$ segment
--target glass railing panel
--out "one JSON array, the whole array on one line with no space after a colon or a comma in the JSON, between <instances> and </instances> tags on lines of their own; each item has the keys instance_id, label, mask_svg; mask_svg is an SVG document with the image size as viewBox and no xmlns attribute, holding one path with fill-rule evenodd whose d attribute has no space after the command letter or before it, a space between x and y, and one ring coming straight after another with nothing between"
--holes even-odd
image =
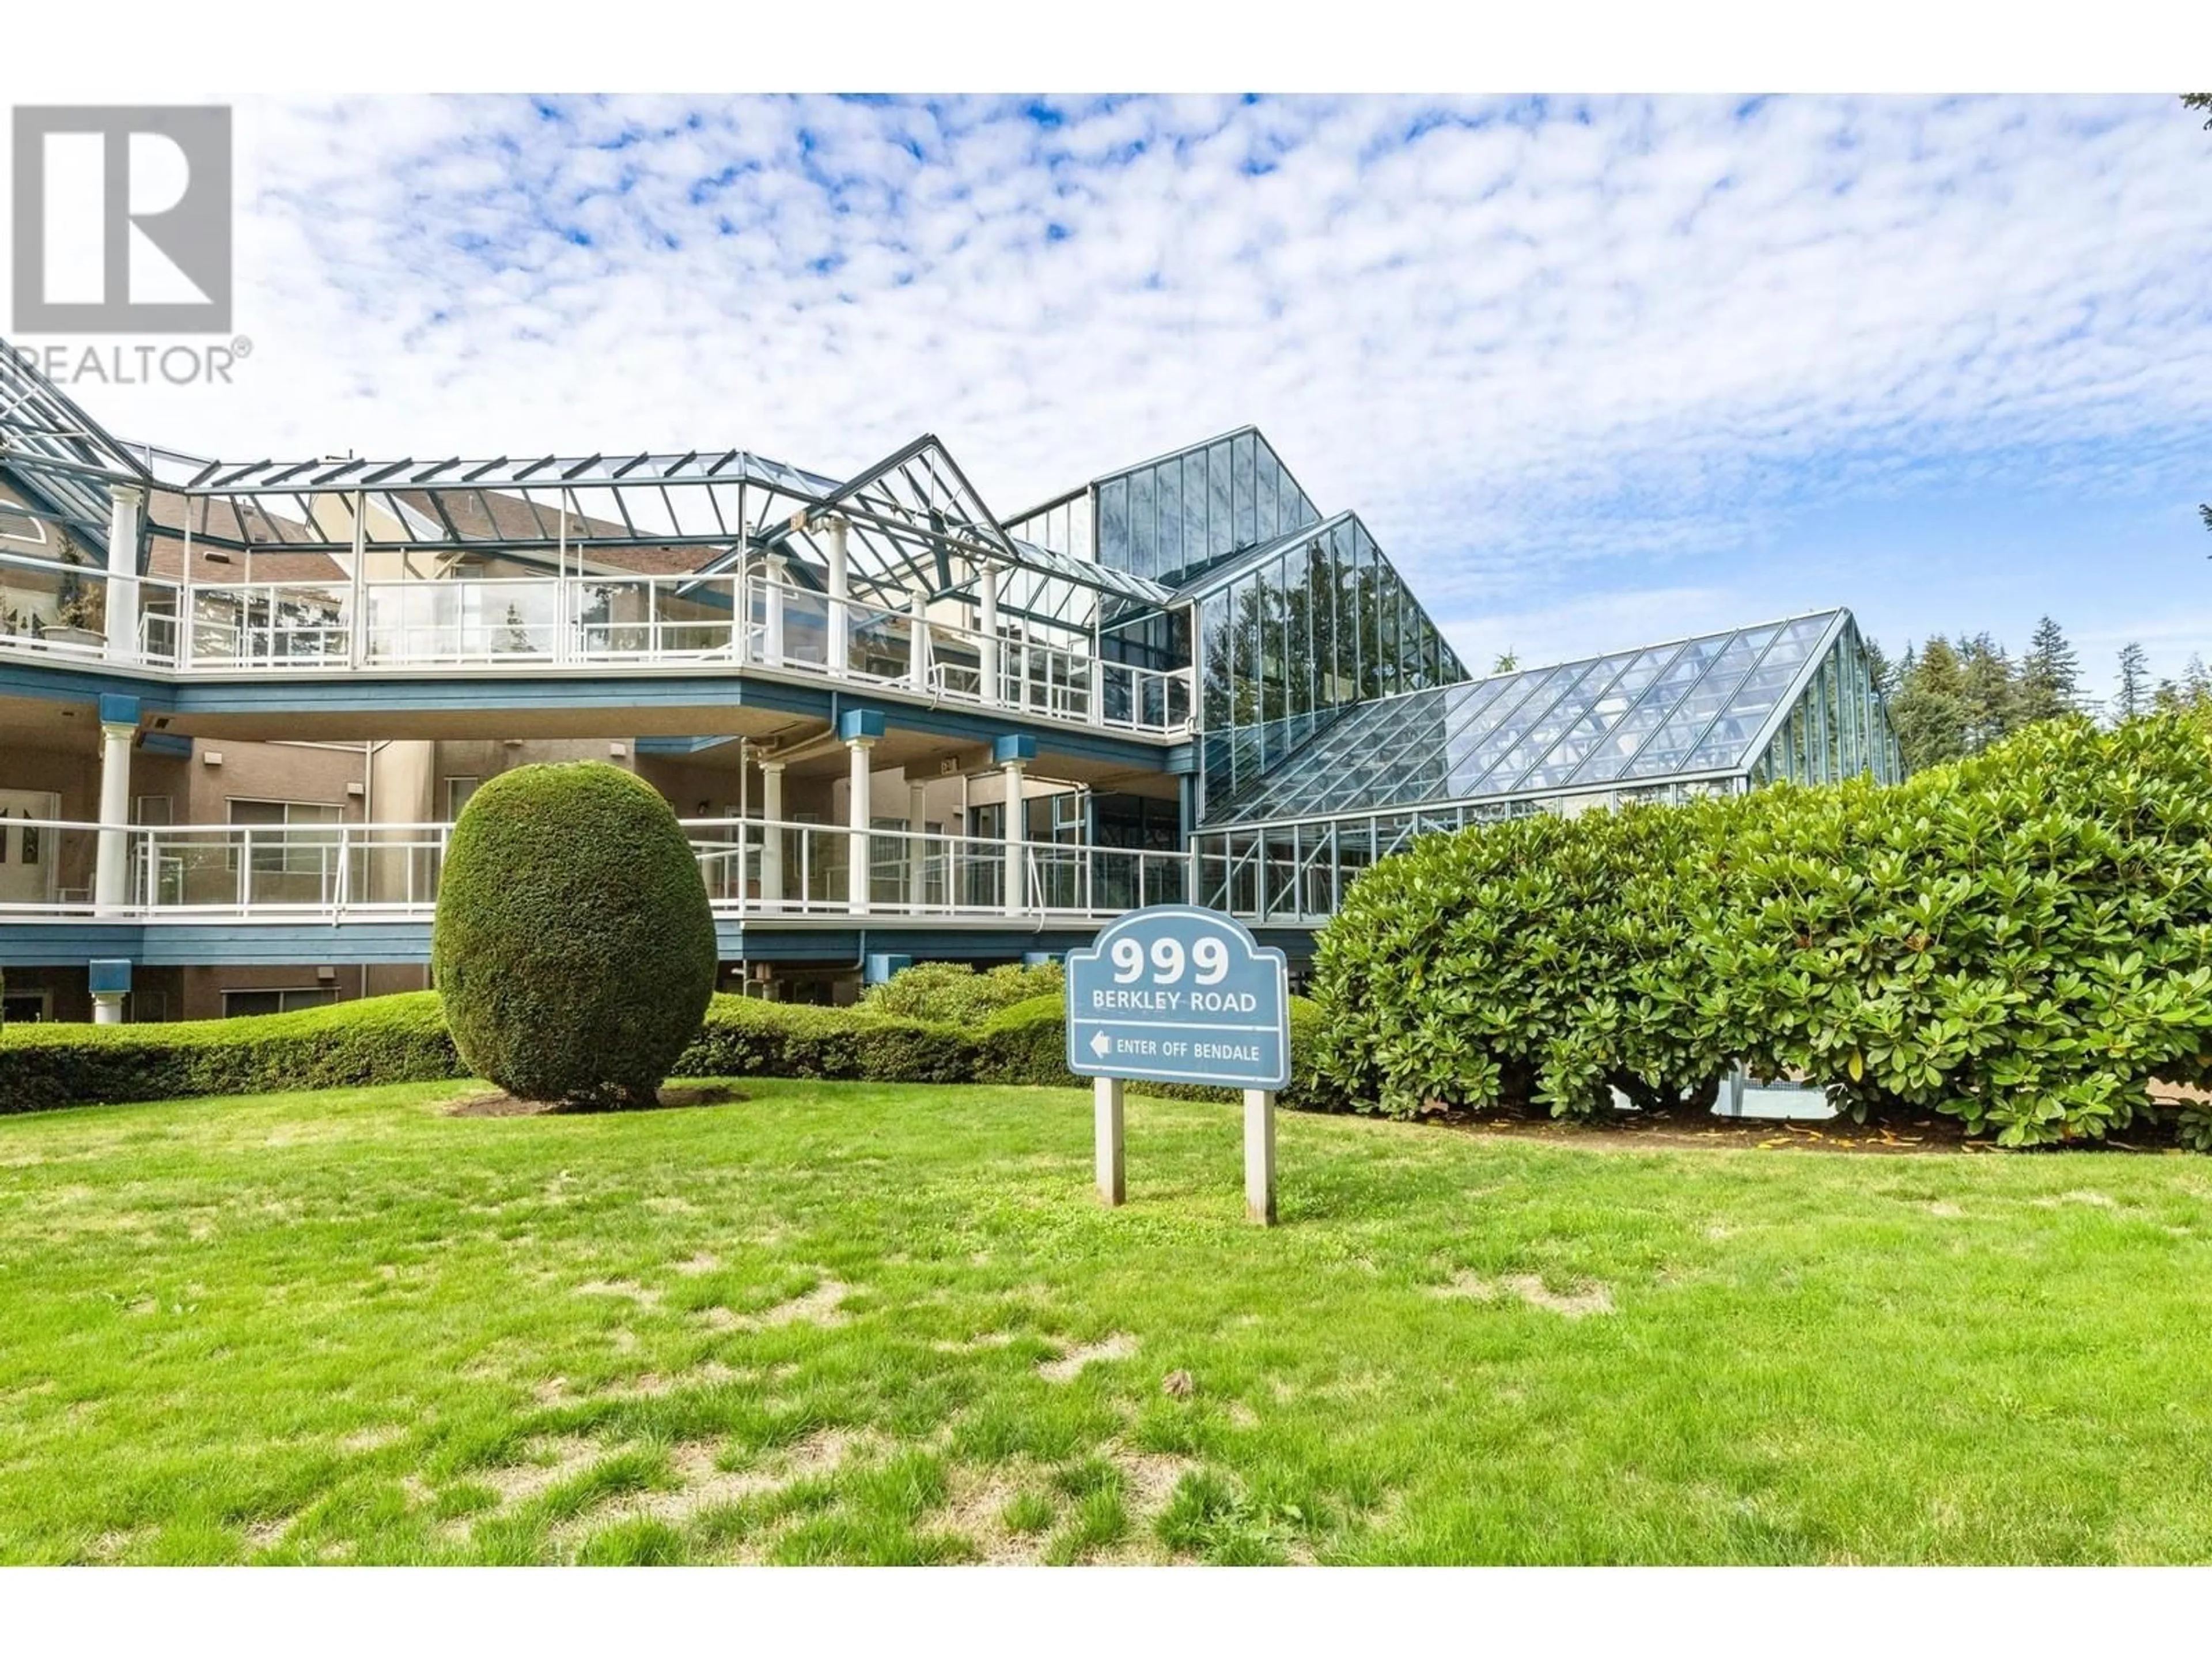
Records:
<instances>
[{"instance_id":1,"label":"glass railing panel","mask_svg":"<svg viewBox=\"0 0 2212 1659\"><path fill-rule=\"evenodd\" d=\"M106 572L97 568L14 555L0 555L0 643L67 655L101 655L106 651Z\"/></svg>"}]
</instances>

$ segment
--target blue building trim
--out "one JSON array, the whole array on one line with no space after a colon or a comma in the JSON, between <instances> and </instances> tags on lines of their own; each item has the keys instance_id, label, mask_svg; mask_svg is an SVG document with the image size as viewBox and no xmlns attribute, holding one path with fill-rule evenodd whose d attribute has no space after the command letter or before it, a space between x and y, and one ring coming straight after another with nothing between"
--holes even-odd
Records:
<instances>
[{"instance_id":1,"label":"blue building trim","mask_svg":"<svg viewBox=\"0 0 2212 1659\"><path fill-rule=\"evenodd\" d=\"M50 662L10 659L0 661L0 697L21 697L46 702L65 702L95 707L101 696L118 695L138 697L143 712L166 712L171 708L167 682L122 674L93 660L74 661L58 657Z\"/></svg>"},{"instance_id":2,"label":"blue building trim","mask_svg":"<svg viewBox=\"0 0 2212 1659\"><path fill-rule=\"evenodd\" d=\"M0 694L95 705L102 696L136 696L147 716L265 717L274 737L295 716L337 715L392 716L397 727L408 714L461 713L489 723L503 714L622 712L635 717L631 736L708 746L733 738L697 734L698 710L739 707L821 721L834 731L849 713L878 715L890 729L963 743L993 744L1012 727L1043 753L1148 772L1166 771L1170 756L1188 748L1100 729L1026 720L1017 711L905 702L832 686L792 683L741 673L483 675L343 673L328 677L152 679L125 678L96 664L0 662ZM258 734L234 730L227 734L245 741ZM655 724L678 729L653 733Z\"/></svg>"}]
</instances>

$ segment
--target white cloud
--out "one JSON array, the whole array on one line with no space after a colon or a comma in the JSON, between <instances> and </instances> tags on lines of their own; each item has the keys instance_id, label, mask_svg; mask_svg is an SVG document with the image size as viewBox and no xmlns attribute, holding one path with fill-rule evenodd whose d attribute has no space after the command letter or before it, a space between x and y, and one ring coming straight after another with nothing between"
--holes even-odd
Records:
<instances>
[{"instance_id":1,"label":"white cloud","mask_svg":"<svg viewBox=\"0 0 2212 1659\"><path fill-rule=\"evenodd\" d=\"M1772 100L1741 116L1733 100L1442 104L1403 99L1067 100L1043 124L1023 100L583 102L379 100L243 108L240 324L259 349L236 393L108 393L94 410L134 436L245 456L345 450L395 454L736 445L837 474L930 428L947 440L993 503L1008 513L1107 468L1249 420L1260 422L1326 509L1356 506L1472 659L1486 657L1503 606L1528 656L1568 585L1632 586L1582 609L1640 639L1640 594L1688 601L1660 567L1768 538L1809 503L1876 501L1939 478L1956 490L2164 498L2212 491L2212 145L2170 99L1921 100Z\"/></svg>"}]
</instances>

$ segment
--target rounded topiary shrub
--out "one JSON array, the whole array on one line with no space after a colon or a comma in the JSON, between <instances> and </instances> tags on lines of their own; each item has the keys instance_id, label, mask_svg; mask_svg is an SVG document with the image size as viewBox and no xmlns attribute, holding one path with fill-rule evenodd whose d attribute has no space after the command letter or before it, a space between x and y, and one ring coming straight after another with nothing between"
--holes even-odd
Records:
<instances>
[{"instance_id":1,"label":"rounded topiary shrub","mask_svg":"<svg viewBox=\"0 0 2212 1659\"><path fill-rule=\"evenodd\" d=\"M669 805L648 785L622 769L597 762L520 767L486 782L470 799L453 832L442 872L432 942L432 964L456 1048L471 1071L525 1099L592 1105L649 1105L672 1065L699 1031L717 973L714 922L693 854Z\"/></svg>"}]
</instances>

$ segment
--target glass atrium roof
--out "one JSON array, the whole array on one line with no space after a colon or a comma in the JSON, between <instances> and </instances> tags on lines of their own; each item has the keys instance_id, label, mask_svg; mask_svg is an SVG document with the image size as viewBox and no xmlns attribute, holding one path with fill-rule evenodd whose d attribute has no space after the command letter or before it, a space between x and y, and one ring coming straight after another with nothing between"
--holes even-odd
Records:
<instances>
[{"instance_id":1,"label":"glass atrium roof","mask_svg":"<svg viewBox=\"0 0 2212 1659\"><path fill-rule=\"evenodd\" d=\"M1206 826L1320 817L1397 805L1598 788L1684 776L1747 771L1769 722L1785 709L1849 619L1841 610L1357 703L1206 817Z\"/></svg>"}]
</instances>

